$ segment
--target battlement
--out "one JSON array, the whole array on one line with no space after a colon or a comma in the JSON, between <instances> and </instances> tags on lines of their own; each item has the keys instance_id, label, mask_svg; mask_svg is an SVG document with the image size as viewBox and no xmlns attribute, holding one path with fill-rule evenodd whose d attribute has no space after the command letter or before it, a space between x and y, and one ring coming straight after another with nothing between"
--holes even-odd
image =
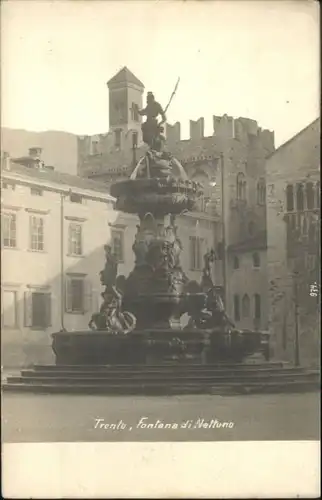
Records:
<instances>
[{"instance_id":1,"label":"battlement","mask_svg":"<svg viewBox=\"0 0 322 500\"><path fill-rule=\"evenodd\" d=\"M256 120L241 117L235 118L227 115L219 116L214 115L212 119L213 127L213 134L206 137L204 133L205 121L202 116L197 120L190 120L190 139L181 139L181 125L179 121L173 124L166 124L165 129L166 143L169 150L184 157L186 152L189 156L202 154L207 156L207 149L210 153L215 149L221 149L222 142L236 141L248 148L260 147L265 151L265 156L275 151L274 140L274 132L260 128ZM111 165L114 159L119 162L121 157L127 165L132 158L133 146L133 137L136 133L136 139L137 155L144 149L140 134L135 130L129 127L118 131L118 136L116 141L115 131L111 130L107 133L90 136L78 136L78 164L81 169L83 164L89 161L94 168L96 163L99 170L99 164L105 163Z\"/></svg>"},{"instance_id":2,"label":"battlement","mask_svg":"<svg viewBox=\"0 0 322 500\"><path fill-rule=\"evenodd\" d=\"M239 118L234 118L228 115L218 116L213 115L212 119L213 127L213 133L211 137L219 137L227 140L234 139L247 145L251 142L252 138L258 138L264 148L271 152L273 152L275 148L274 143L274 132L267 130L262 130L259 126L256 120L241 117ZM204 117L201 117L197 120L190 120L190 137L183 142L196 142L206 138L204 132ZM166 124L166 135L167 143L174 144L182 142L181 135L181 126L180 122L176 122L174 125Z\"/></svg>"}]
</instances>

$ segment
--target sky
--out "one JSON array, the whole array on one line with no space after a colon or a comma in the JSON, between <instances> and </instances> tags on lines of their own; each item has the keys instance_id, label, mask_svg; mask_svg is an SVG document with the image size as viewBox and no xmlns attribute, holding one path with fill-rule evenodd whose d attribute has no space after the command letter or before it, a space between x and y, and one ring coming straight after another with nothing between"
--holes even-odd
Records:
<instances>
[{"instance_id":1,"label":"sky","mask_svg":"<svg viewBox=\"0 0 322 500\"><path fill-rule=\"evenodd\" d=\"M54 0L8 0L1 3L1 42L2 126L36 131L58 130L87 135L108 132L108 91L106 82L125 65L145 84L145 91L152 90L159 102L165 106L179 76L179 87L167 114L169 123L181 122L182 138L188 138L189 120L205 117L205 135L212 135L212 116L227 114L234 117L247 117L257 120L260 126L274 131L276 146L286 141L319 116L319 23L318 2L307 0L284 1L242 0L207 1L153 0L138 1Z\"/></svg>"}]
</instances>

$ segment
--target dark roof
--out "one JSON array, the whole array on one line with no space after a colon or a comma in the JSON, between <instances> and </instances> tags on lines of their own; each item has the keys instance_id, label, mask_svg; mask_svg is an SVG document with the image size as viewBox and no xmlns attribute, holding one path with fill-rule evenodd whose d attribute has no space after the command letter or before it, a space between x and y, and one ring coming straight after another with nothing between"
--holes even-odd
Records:
<instances>
[{"instance_id":1,"label":"dark roof","mask_svg":"<svg viewBox=\"0 0 322 500\"><path fill-rule=\"evenodd\" d=\"M10 169L1 168L2 172L1 173L4 177L6 172L7 174L13 173L24 176L36 181L41 181L43 184L47 181L73 188L74 187L82 189L89 189L103 194L113 199L109 194L109 190L106 184L83 178L78 176L60 172L44 168L39 169L35 167L30 167L19 164L18 163L10 162Z\"/></svg>"},{"instance_id":2,"label":"dark roof","mask_svg":"<svg viewBox=\"0 0 322 500\"><path fill-rule=\"evenodd\" d=\"M110 86L110 84L125 83L132 83L144 88L144 85L125 65L120 71L107 82L107 85Z\"/></svg>"},{"instance_id":3,"label":"dark roof","mask_svg":"<svg viewBox=\"0 0 322 500\"><path fill-rule=\"evenodd\" d=\"M267 160L273 156L286 146L288 145L296 139L302 134L308 130L308 129L316 124L320 121L320 118L317 118L314 120L308 125L302 129L296 134L289 139L284 143L280 145L277 149L268 156L266 157L266 161Z\"/></svg>"},{"instance_id":4,"label":"dark roof","mask_svg":"<svg viewBox=\"0 0 322 500\"><path fill-rule=\"evenodd\" d=\"M228 252L240 253L249 251L258 250L262 250L267 248L267 235L265 230L261 230L255 237L230 245L228 248Z\"/></svg>"}]
</instances>

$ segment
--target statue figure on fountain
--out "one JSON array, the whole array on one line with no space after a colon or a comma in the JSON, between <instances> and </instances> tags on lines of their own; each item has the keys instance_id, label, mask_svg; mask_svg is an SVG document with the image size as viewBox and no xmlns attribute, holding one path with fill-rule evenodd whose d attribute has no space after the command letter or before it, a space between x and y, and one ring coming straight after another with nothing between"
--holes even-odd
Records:
<instances>
[{"instance_id":1,"label":"statue figure on fountain","mask_svg":"<svg viewBox=\"0 0 322 500\"><path fill-rule=\"evenodd\" d=\"M191 316L187 326L187 328L216 329L224 330L235 328L234 323L229 318L225 310L223 302L211 278L211 265L215 260L215 253L213 249L210 249L204 256L204 267L202 273L202 277L200 285L200 291L206 293L206 299L203 308L194 308L191 312Z\"/></svg>"},{"instance_id":2,"label":"statue figure on fountain","mask_svg":"<svg viewBox=\"0 0 322 500\"><path fill-rule=\"evenodd\" d=\"M143 140L150 148L146 155L147 160L146 171L145 173L147 177L168 177L171 173L171 163L172 155L168 152L164 151L165 138L163 134L164 130L163 124L166 120L166 116L161 105L156 101L152 92L148 92L147 99L147 106L143 110L139 111L139 115L146 116L146 120L142 125ZM157 121L159 116L161 116L161 122Z\"/></svg>"},{"instance_id":3,"label":"statue figure on fountain","mask_svg":"<svg viewBox=\"0 0 322 500\"><path fill-rule=\"evenodd\" d=\"M203 290L207 291L212 288L213 288L214 285L211 276L211 264L213 264L215 260L215 253L213 249L212 249L208 251L207 251L203 258L204 260L204 265L201 284Z\"/></svg>"},{"instance_id":4,"label":"statue figure on fountain","mask_svg":"<svg viewBox=\"0 0 322 500\"><path fill-rule=\"evenodd\" d=\"M127 311L122 311L123 290L125 277L121 275L117 277L117 269L118 265L116 257L112 253L112 249L110 245L105 245L104 248L106 261L104 269L100 273L100 280L105 289L101 294L103 301L99 313L93 314L89 323L89 327L94 330L105 330L111 333L128 333L134 329L136 325L136 319L134 315Z\"/></svg>"},{"instance_id":5,"label":"statue figure on fountain","mask_svg":"<svg viewBox=\"0 0 322 500\"><path fill-rule=\"evenodd\" d=\"M162 135L163 129L162 125L166 120L166 116L161 105L156 101L152 92L148 92L147 97L147 106L143 109L138 112L142 116L146 116L146 121L142 125L143 141L156 151L162 151L162 145L164 142L164 136ZM160 116L162 117L162 121L158 123L158 118Z\"/></svg>"}]
</instances>

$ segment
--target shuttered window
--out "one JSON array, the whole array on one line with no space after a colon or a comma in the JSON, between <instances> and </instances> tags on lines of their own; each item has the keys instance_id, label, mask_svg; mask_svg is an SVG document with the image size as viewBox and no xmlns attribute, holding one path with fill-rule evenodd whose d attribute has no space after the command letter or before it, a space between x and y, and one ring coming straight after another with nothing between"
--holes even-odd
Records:
<instances>
[{"instance_id":1,"label":"shuttered window","mask_svg":"<svg viewBox=\"0 0 322 500\"><path fill-rule=\"evenodd\" d=\"M51 324L51 294L47 292L43 292L39 291L35 292L31 292L27 291L29 292L25 292L25 326L37 328L48 328Z\"/></svg>"},{"instance_id":2,"label":"shuttered window","mask_svg":"<svg viewBox=\"0 0 322 500\"><path fill-rule=\"evenodd\" d=\"M91 310L92 302L92 291L91 284L88 278L84 276L74 275L66 275L66 312L71 313L78 313L83 314Z\"/></svg>"}]
</instances>

